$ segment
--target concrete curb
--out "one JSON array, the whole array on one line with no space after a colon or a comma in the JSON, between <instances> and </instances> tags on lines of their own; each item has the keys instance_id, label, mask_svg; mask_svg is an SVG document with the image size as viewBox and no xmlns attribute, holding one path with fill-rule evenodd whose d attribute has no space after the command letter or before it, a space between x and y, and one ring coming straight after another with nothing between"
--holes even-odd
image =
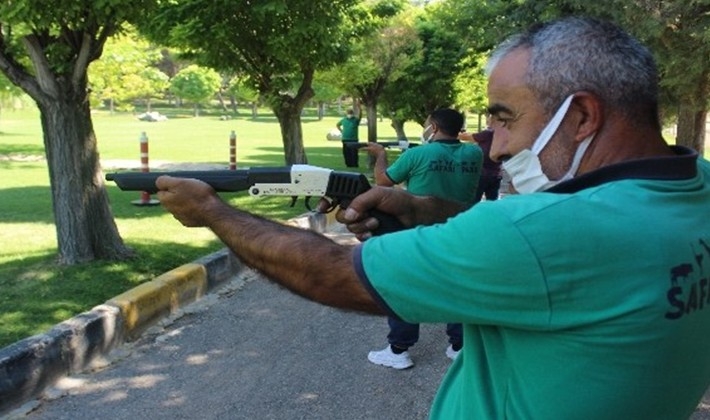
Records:
<instances>
[{"instance_id":1,"label":"concrete curb","mask_svg":"<svg viewBox=\"0 0 710 420\"><path fill-rule=\"evenodd\" d=\"M48 331L25 339L4 348L0 349L0 415L5 414L33 398L39 397L45 389L65 376L83 371L91 367L92 362L108 354L111 350L125 342L135 340L149 327L168 315L193 302L240 273L245 267L227 248L176 268L113 298L103 304L56 325ZM323 214L309 213L291 220L287 224L324 233L335 222L333 214Z\"/></svg>"}]
</instances>

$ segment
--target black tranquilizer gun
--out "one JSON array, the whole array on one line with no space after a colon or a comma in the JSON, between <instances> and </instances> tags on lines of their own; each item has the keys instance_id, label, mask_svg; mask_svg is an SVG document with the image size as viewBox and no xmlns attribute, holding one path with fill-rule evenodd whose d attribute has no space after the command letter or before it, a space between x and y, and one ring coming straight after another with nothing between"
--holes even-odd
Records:
<instances>
[{"instance_id":1,"label":"black tranquilizer gun","mask_svg":"<svg viewBox=\"0 0 710 420\"><path fill-rule=\"evenodd\" d=\"M153 194L158 191L155 184L156 179L163 175L182 178L192 178L200 180L208 184L218 192L232 192L247 191L252 196L288 196L292 198L291 206L294 206L299 196L304 196L306 207L311 210L310 197L324 197L330 200L329 212L338 207L347 208L353 198L372 187L364 174L349 172L342 172L316 166L301 164L280 167L257 167L241 170L176 171L164 172L126 172L106 174L106 180L115 182L120 189L126 191L142 191ZM380 227L374 234L382 234L402 230L403 226L394 216L380 212L376 212L372 215L380 221Z\"/></svg>"}]
</instances>

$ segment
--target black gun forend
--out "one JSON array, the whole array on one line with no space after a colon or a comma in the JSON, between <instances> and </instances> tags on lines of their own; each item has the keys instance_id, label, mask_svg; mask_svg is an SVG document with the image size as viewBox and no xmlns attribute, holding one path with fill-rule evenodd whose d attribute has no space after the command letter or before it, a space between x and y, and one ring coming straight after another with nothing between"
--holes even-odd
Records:
<instances>
[{"instance_id":1,"label":"black gun forend","mask_svg":"<svg viewBox=\"0 0 710 420\"><path fill-rule=\"evenodd\" d=\"M406 143L406 146L401 146L399 142L375 142L378 144L386 148L398 148L405 149L415 147L419 145L418 143ZM370 144L366 142L343 142L348 147L360 149L367 147Z\"/></svg>"},{"instance_id":2,"label":"black gun forend","mask_svg":"<svg viewBox=\"0 0 710 420\"><path fill-rule=\"evenodd\" d=\"M155 184L157 178L163 175L184 178L194 178L199 179L207 183L219 192L235 192L248 190L253 185L257 183L271 184L276 183L289 183L291 180L290 167L278 167L270 168L264 167L245 170L224 170L190 171L154 172L127 172L106 174L105 179L114 182L123 191L144 191L154 195L158 190Z\"/></svg>"}]
</instances>

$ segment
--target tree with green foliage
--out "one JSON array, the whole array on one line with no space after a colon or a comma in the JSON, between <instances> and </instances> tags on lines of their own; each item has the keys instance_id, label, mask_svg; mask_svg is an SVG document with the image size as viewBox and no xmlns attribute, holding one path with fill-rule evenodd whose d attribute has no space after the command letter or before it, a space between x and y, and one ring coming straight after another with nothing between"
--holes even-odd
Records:
<instances>
[{"instance_id":1,"label":"tree with green foliage","mask_svg":"<svg viewBox=\"0 0 710 420\"><path fill-rule=\"evenodd\" d=\"M456 102L455 97L455 85L456 79L461 70L462 61L466 53L465 46L458 35L450 29L450 22L440 20L437 15L429 13L429 6L426 13L420 16L415 22L415 28L422 50L416 54L416 58L403 70L403 75L386 86L380 98L383 111L392 119L392 125L399 138L406 138L403 127L405 122L411 120L423 124L429 114L437 108L454 106Z\"/></svg>"},{"instance_id":2,"label":"tree with green foliage","mask_svg":"<svg viewBox=\"0 0 710 420\"><path fill-rule=\"evenodd\" d=\"M145 40L138 38L133 30L107 40L102 56L90 65L89 72L89 79L92 99L97 98L92 103L107 102L112 114L117 102L121 110L133 111L132 101L138 99L145 100L149 112L151 99L159 94L164 93L168 86L168 76L154 67L162 58L160 50L149 45Z\"/></svg>"},{"instance_id":3,"label":"tree with green foliage","mask_svg":"<svg viewBox=\"0 0 710 420\"><path fill-rule=\"evenodd\" d=\"M18 87L13 84L0 72L0 112L5 108L16 98L22 94Z\"/></svg>"},{"instance_id":4,"label":"tree with green foliage","mask_svg":"<svg viewBox=\"0 0 710 420\"><path fill-rule=\"evenodd\" d=\"M322 73L316 73L313 83L314 95L313 99L317 104L317 112L318 120L322 120L325 115L327 104L331 103L339 98L342 94L342 90L328 78L324 78Z\"/></svg>"},{"instance_id":5,"label":"tree with green foliage","mask_svg":"<svg viewBox=\"0 0 710 420\"><path fill-rule=\"evenodd\" d=\"M252 111L252 117L255 118L258 116L258 108L260 97L259 92L254 88L254 84L249 81L247 77L236 76L231 78L227 86L226 91L234 101L233 110L237 114L236 101L249 103Z\"/></svg>"},{"instance_id":6,"label":"tree with green foliage","mask_svg":"<svg viewBox=\"0 0 710 420\"><path fill-rule=\"evenodd\" d=\"M632 1L606 0L589 4L571 1L568 2L589 14L615 20L628 29L651 48L658 62L661 76L661 115L665 121L673 120L677 121L677 143L693 148L703 154L706 137L706 123L710 101L710 2L689 0L659 1L638 0ZM640 15L648 18L639 19Z\"/></svg>"},{"instance_id":7,"label":"tree with green foliage","mask_svg":"<svg viewBox=\"0 0 710 420\"><path fill-rule=\"evenodd\" d=\"M131 94L127 95L127 100L143 100L145 104L147 112L151 112L151 103L153 98L160 97L164 95L169 86L169 77L164 73L155 67L146 67L136 74L126 77L125 82L125 86L129 86Z\"/></svg>"},{"instance_id":8,"label":"tree with green foliage","mask_svg":"<svg viewBox=\"0 0 710 420\"><path fill-rule=\"evenodd\" d=\"M101 56L107 39L118 32L123 22L149 12L154 0L106 0L99 2L84 0L77 1L59 0L18 0L0 3L0 71L32 98L39 108L49 174L58 245L58 261L62 264L73 264L99 259L123 259L132 254L121 238L111 212L100 165L96 139L91 118L87 72L89 65Z\"/></svg>"},{"instance_id":9,"label":"tree with green foliage","mask_svg":"<svg viewBox=\"0 0 710 420\"><path fill-rule=\"evenodd\" d=\"M194 65L190 65L177 73L170 81L170 91L180 98L185 99L193 103L195 117L199 116L199 106L207 102L216 94L220 87L221 83L221 77L217 72L211 69Z\"/></svg>"},{"instance_id":10,"label":"tree with green foliage","mask_svg":"<svg viewBox=\"0 0 710 420\"><path fill-rule=\"evenodd\" d=\"M301 113L304 107L314 95L312 84L316 70L326 69L347 59L351 37L356 34L362 10L358 6L359 0L333 0L326 2L314 2L299 0L265 0L257 2L232 1L215 3L211 0L176 0L162 3L156 14L147 14L140 30L154 40L180 49L200 63L221 72L248 75L255 89L272 109L280 124L286 164L308 163L303 144Z\"/></svg>"},{"instance_id":11,"label":"tree with green foliage","mask_svg":"<svg viewBox=\"0 0 710 420\"><path fill-rule=\"evenodd\" d=\"M468 52L470 53L462 59L462 68L460 73L456 77L454 81L455 97L455 103L456 107L466 112L469 131L479 131L484 128L483 116L487 111L488 104L486 91L487 83L487 79L485 75L484 69L487 58L485 54ZM476 121L468 121L468 114L476 115Z\"/></svg>"},{"instance_id":12,"label":"tree with green foliage","mask_svg":"<svg viewBox=\"0 0 710 420\"><path fill-rule=\"evenodd\" d=\"M374 30L356 42L350 60L338 68L342 87L347 93L357 98L365 108L368 125L368 141L377 142L377 131L378 101L386 86L404 75L407 68L419 58L418 54L422 49L413 24L414 16L411 9L405 13L407 2L396 0L384 0L365 4L370 16L369 20Z\"/></svg>"}]
</instances>

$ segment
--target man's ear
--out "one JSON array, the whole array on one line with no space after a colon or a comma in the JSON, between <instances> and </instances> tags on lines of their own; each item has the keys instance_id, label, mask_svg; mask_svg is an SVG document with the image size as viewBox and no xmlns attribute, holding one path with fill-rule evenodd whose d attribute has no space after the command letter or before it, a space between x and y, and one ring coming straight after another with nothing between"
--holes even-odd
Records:
<instances>
[{"instance_id":1,"label":"man's ear","mask_svg":"<svg viewBox=\"0 0 710 420\"><path fill-rule=\"evenodd\" d=\"M582 91L575 94L571 107L577 117L576 122L576 130L575 141L580 142L601 130L604 118L604 108L602 102L598 96L590 92Z\"/></svg>"}]
</instances>

